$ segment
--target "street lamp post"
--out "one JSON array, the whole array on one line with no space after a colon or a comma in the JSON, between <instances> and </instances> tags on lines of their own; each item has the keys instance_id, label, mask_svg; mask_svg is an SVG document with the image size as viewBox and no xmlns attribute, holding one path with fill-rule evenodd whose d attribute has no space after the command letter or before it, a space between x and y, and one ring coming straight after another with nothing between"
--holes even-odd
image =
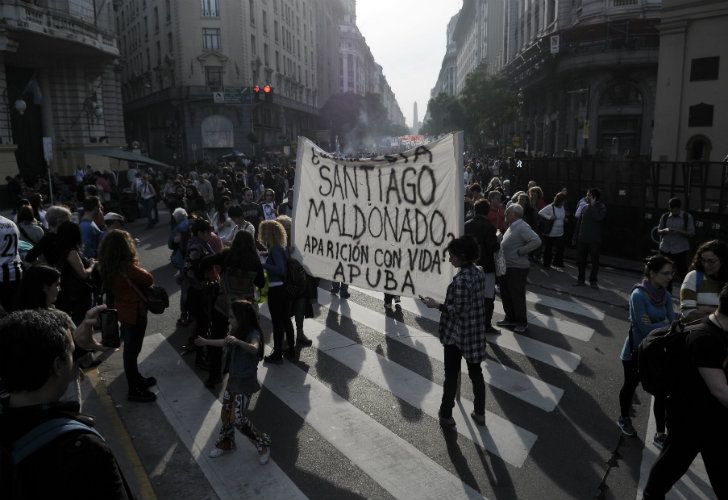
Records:
<instances>
[{"instance_id":1,"label":"street lamp post","mask_svg":"<svg viewBox=\"0 0 728 500\"><path fill-rule=\"evenodd\" d=\"M582 152L582 156L588 153L588 142L590 134L590 86L586 86L588 87L567 91L567 94L577 94L579 95L586 94L585 113L582 126L582 137L583 141Z\"/></svg>"}]
</instances>

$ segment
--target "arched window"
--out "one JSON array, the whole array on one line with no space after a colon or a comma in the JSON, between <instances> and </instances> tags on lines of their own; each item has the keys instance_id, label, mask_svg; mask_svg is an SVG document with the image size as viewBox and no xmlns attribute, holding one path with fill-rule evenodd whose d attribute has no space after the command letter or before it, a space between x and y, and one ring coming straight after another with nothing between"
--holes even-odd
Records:
<instances>
[{"instance_id":1,"label":"arched window","mask_svg":"<svg viewBox=\"0 0 728 500\"><path fill-rule=\"evenodd\" d=\"M686 148L686 159L689 161L710 161L710 155L712 148L711 141L706 137L702 135L698 135L690 138L687 143Z\"/></svg>"},{"instance_id":2,"label":"arched window","mask_svg":"<svg viewBox=\"0 0 728 500\"><path fill-rule=\"evenodd\" d=\"M232 121L226 117L221 115L212 115L204 118L201 125L202 145L203 148L230 148L234 147L234 129Z\"/></svg>"}]
</instances>

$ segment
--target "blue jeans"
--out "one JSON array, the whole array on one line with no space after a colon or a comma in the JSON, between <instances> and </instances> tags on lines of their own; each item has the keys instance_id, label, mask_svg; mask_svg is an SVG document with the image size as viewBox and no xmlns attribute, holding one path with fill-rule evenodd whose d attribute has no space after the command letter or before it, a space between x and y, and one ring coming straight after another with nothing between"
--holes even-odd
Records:
<instances>
[{"instance_id":1,"label":"blue jeans","mask_svg":"<svg viewBox=\"0 0 728 500\"><path fill-rule=\"evenodd\" d=\"M142 203L144 210L145 215L148 220L148 225L150 226L155 225L158 221L158 215L157 202L156 198L152 197L152 198L142 200Z\"/></svg>"}]
</instances>

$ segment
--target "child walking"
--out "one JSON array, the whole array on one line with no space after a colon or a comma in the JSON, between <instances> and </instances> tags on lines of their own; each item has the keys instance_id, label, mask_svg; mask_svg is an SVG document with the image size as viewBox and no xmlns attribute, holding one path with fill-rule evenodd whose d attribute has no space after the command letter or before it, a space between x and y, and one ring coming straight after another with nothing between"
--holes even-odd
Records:
<instances>
[{"instance_id":1,"label":"child walking","mask_svg":"<svg viewBox=\"0 0 728 500\"><path fill-rule=\"evenodd\" d=\"M229 333L225 339L206 339L198 336L194 341L199 346L225 347L224 372L230 373L224 393L221 415L222 424L216 445L208 455L212 458L220 457L224 452L235 450L235 428L247 436L256 447L260 464L265 464L269 461L271 441L269 435L258 430L250 420L247 414L251 396L261 389L257 379L257 366L263 356L263 344L260 326L256 310L251 302L241 300L230 303L230 314Z\"/></svg>"}]
</instances>

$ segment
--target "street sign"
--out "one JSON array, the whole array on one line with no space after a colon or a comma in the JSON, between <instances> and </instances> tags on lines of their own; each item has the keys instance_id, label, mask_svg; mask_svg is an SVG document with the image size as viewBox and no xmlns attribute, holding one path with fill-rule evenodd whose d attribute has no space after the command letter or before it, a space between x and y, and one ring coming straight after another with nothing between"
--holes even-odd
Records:
<instances>
[{"instance_id":1,"label":"street sign","mask_svg":"<svg viewBox=\"0 0 728 500\"><path fill-rule=\"evenodd\" d=\"M50 164L53 159L53 137L43 137L43 153L46 163Z\"/></svg>"},{"instance_id":2,"label":"street sign","mask_svg":"<svg viewBox=\"0 0 728 500\"><path fill-rule=\"evenodd\" d=\"M550 37L550 51L552 55L554 55L559 54L560 50L560 35L554 35Z\"/></svg>"},{"instance_id":3,"label":"street sign","mask_svg":"<svg viewBox=\"0 0 728 500\"><path fill-rule=\"evenodd\" d=\"M213 93L213 102L216 104L223 104L225 101L225 96L224 92L218 91L214 92Z\"/></svg>"}]
</instances>

